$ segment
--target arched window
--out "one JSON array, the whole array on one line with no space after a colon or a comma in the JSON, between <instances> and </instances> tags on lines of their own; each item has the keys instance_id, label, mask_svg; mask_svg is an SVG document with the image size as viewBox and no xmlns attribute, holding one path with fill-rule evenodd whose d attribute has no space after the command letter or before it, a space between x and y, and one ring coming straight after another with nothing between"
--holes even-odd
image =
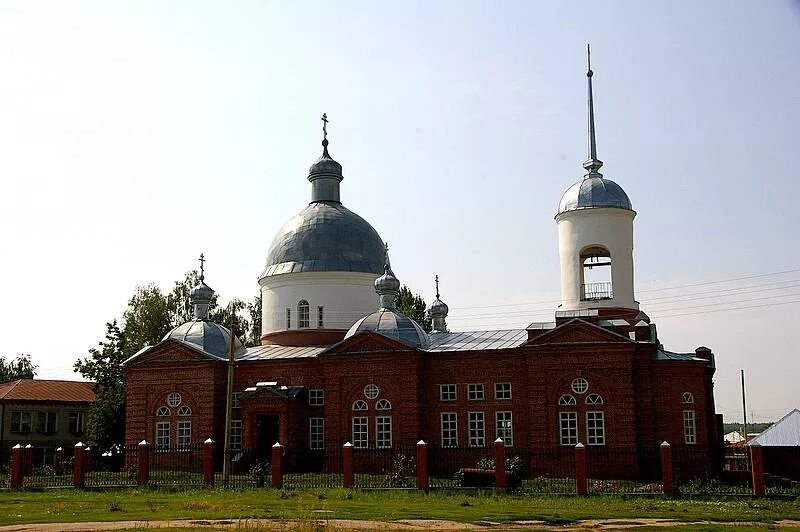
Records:
<instances>
[{"instance_id":1,"label":"arched window","mask_svg":"<svg viewBox=\"0 0 800 532\"><path fill-rule=\"evenodd\" d=\"M178 416L191 416L192 412L190 407L184 405L179 408L178 412Z\"/></svg>"},{"instance_id":2,"label":"arched window","mask_svg":"<svg viewBox=\"0 0 800 532\"><path fill-rule=\"evenodd\" d=\"M310 328L309 303L305 300L301 300L298 304L298 328Z\"/></svg>"},{"instance_id":3,"label":"arched window","mask_svg":"<svg viewBox=\"0 0 800 532\"><path fill-rule=\"evenodd\" d=\"M388 400L384 399L381 399L381 400L377 402L375 409L378 410L391 410L392 408L391 404Z\"/></svg>"},{"instance_id":4,"label":"arched window","mask_svg":"<svg viewBox=\"0 0 800 532\"><path fill-rule=\"evenodd\" d=\"M355 411L364 411L368 410L368 406L366 402L362 400L358 400L353 403L352 410Z\"/></svg>"},{"instance_id":5,"label":"arched window","mask_svg":"<svg viewBox=\"0 0 800 532\"><path fill-rule=\"evenodd\" d=\"M585 401L587 405L602 405L604 402L602 397L598 394L592 393L594 394L590 394L586 397L586 401Z\"/></svg>"},{"instance_id":6,"label":"arched window","mask_svg":"<svg viewBox=\"0 0 800 532\"><path fill-rule=\"evenodd\" d=\"M163 407L159 407L156 413L156 416L161 417L168 417L171 415L171 411L168 407L162 406Z\"/></svg>"},{"instance_id":7,"label":"arched window","mask_svg":"<svg viewBox=\"0 0 800 532\"><path fill-rule=\"evenodd\" d=\"M568 394L563 394L559 399L559 403L558 401L559 406L572 406L576 405L576 400L573 396Z\"/></svg>"},{"instance_id":8,"label":"arched window","mask_svg":"<svg viewBox=\"0 0 800 532\"><path fill-rule=\"evenodd\" d=\"M574 393L582 394L586 392L588 388L588 381L583 378L575 378L571 383L571 388Z\"/></svg>"},{"instance_id":9,"label":"arched window","mask_svg":"<svg viewBox=\"0 0 800 532\"><path fill-rule=\"evenodd\" d=\"M581 296L582 300L604 300L613 299L612 272L612 264L610 252L602 246L592 246L581 251L580 259L582 268L582 287Z\"/></svg>"},{"instance_id":10,"label":"arched window","mask_svg":"<svg viewBox=\"0 0 800 532\"><path fill-rule=\"evenodd\" d=\"M693 394L689 392L685 392L682 396L681 402L684 404L692 404L694 403L694 399Z\"/></svg>"}]
</instances>

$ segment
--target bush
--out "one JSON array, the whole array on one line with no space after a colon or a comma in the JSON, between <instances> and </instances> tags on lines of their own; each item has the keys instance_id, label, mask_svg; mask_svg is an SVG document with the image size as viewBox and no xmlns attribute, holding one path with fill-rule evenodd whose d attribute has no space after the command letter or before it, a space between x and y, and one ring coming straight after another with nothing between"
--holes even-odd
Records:
<instances>
[{"instance_id":1,"label":"bush","mask_svg":"<svg viewBox=\"0 0 800 532\"><path fill-rule=\"evenodd\" d=\"M384 478L380 487L389 488L410 488L415 487L415 464L413 458L400 454L395 457L392 464L392 469Z\"/></svg>"}]
</instances>

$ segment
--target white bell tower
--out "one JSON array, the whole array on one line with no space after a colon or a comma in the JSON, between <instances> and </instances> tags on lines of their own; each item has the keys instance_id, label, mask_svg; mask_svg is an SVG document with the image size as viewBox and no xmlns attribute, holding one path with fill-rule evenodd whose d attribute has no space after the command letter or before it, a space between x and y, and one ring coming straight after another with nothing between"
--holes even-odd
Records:
<instances>
[{"instance_id":1,"label":"white bell tower","mask_svg":"<svg viewBox=\"0 0 800 532\"><path fill-rule=\"evenodd\" d=\"M597 157L594 121L592 79L593 74L590 64L587 72L588 86L588 144L589 158L583 165L587 172L580 181L571 186L563 195L555 218L558 228L561 281L561 301L560 310L579 310L605 308L639 309L639 305L634 298L633 223L636 214L627 195L621 187L613 181L604 178L599 171L603 164Z\"/></svg>"}]
</instances>

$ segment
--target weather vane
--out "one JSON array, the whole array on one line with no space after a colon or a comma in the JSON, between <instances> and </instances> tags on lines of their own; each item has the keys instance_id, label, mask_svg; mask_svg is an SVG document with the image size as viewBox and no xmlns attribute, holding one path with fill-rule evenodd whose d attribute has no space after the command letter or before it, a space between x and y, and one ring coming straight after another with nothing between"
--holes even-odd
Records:
<instances>
[{"instance_id":1,"label":"weather vane","mask_svg":"<svg viewBox=\"0 0 800 532\"><path fill-rule=\"evenodd\" d=\"M204 261L205 263L204 255L202 252L199 258L200 264L200 280L203 281L204 279Z\"/></svg>"}]
</instances>

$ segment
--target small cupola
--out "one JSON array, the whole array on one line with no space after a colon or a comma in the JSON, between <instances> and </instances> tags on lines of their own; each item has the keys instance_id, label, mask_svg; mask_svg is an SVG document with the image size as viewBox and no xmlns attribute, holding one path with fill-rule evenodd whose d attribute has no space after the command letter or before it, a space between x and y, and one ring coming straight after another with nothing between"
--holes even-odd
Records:
<instances>
[{"instance_id":1,"label":"small cupola","mask_svg":"<svg viewBox=\"0 0 800 532\"><path fill-rule=\"evenodd\" d=\"M436 295L435 299L431 304L428 311L432 321L432 326L433 332L448 332L446 320L449 311L449 307L440 299L439 288L439 282L438 275L435 276Z\"/></svg>"},{"instance_id":2,"label":"small cupola","mask_svg":"<svg viewBox=\"0 0 800 532\"><path fill-rule=\"evenodd\" d=\"M308 179L312 185L312 198L311 203L318 202L333 202L340 203L340 184L343 179L342 166L330 156L328 149L329 142L327 138L327 125L329 121L325 112L322 116L323 126L323 152L319 159L313 163L309 169Z\"/></svg>"}]
</instances>

